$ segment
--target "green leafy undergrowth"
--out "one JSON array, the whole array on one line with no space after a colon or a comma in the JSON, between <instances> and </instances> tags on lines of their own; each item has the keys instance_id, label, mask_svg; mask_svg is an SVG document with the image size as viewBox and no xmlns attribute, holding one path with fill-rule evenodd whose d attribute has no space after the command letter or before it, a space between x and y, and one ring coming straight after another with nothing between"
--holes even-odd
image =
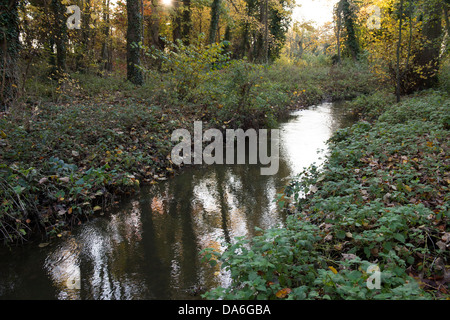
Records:
<instances>
[{"instance_id":1,"label":"green leafy undergrowth","mask_svg":"<svg viewBox=\"0 0 450 320\"><path fill-rule=\"evenodd\" d=\"M205 294L206 298L245 299L435 299L449 297L450 266L449 189L449 131L444 120L450 111L450 99L446 93L430 91L407 98L400 104L387 105L384 112L374 124L364 121L337 132L330 141L330 154L322 168L312 166L290 183L280 198L291 213L284 227L261 232L261 236L251 239L238 239L222 253L207 249L204 256L213 263L218 263L231 273L232 283L228 288L217 288ZM379 286L373 287L374 270L380 270Z\"/></svg>"},{"instance_id":2,"label":"green leafy undergrowth","mask_svg":"<svg viewBox=\"0 0 450 320\"><path fill-rule=\"evenodd\" d=\"M118 101L114 104L46 104L28 110L29 116L24 117L12 112L0 119L0 156L1 160L0 173L0 238L8 243L27 239L38 231L47 236L59 235L70 227L76 225L95 212L102 212L121 196L133 192L141 181L152 183L174 173L169 156L172 145L170 135L174 128L180 125L180 119L167 121L168 115L159 108L147 105L131 99Z\"/></svg>"}]
</instances>

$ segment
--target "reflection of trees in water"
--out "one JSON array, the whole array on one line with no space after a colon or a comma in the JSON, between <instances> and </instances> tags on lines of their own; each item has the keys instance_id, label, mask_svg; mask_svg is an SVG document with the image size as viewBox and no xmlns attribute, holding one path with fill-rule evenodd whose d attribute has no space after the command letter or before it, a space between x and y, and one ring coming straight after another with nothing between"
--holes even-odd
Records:
<instances>
[{"instance_id":1,"label":"reflection of trees in water","mask_svg":"<svg viewBox=\"0 0 450 320\"><path fill-rule=\"evenodd\" d=\"M131 201L119 212L106 219L98 219L81 227L79 233L63 242L47 259L46 268L59 292L58 297L62 299L91 299L190 298L187 288L196 287L210 288L219 285L226 285L229 280L229 275L220 270L219 266L212 267L201 262L200 251L206 248L215 248L219 251L223 251L222 240L230 241L239 236L253 236L255 226L272 227L283 221L272 200L275 194L277 178L266 176L261 176L259 166L230 166L217 166L190 171L172 180L160 184L150 189L148 194L142 194L142 199Z\"/></svg>"},{"instance_id":2,"label":"reflection of trees in water","mask_svg":"<svg viewBox=\"0 0 450 320\"><path fill-rule=\"evenodd\" d=\"M138 244L142 237L140 218L140 211L135 200L131 205L131 210L125 215L113 215L110 220L100 219L94 223L89 223L82 227L79 234L69 238L58 246L46 259L45 268L58 291L57 299L136 299L144 296L142 290L140 278L136 277L142 256L139 252Z\"/></svg>"},{"instance_id":3,"label":"reflection of trees in water","mask_svg":"<svg viewBox=\"0 0 450 320\"><path fill-rule=\"evenodd\" d=\"M299 163L306 166L317 159L317 150L328 139L335 127L338 110L330 109L330 105L323 105L312 111L308 111L282 126L280 158L278 175L262 177L259 165L219 165L190 168L177 177L150 187L143 188L138 198L125 202L120 211L105 219L98 219L81 227L79 234L63 242L47 259L46 268L58 291L58 298L117 299L189 299L192 287L209 289L218 285L225 286L229 281L229 275L221 270L219 266L212 267L201 262L200 251L206 248L214 248L219 251L224 250L223 241L231 242L238 236L252 237L255 233L255 227L272 228L283 223L284 217L274 201L277 193L281 192L289 177L297 172Z\"/></svg>"},{"instance_id":4,"label":"reflection of trees in water","mask_svg":"<svg viewBox=\"0 0 450 320\"><path fill-rule=\"evenodd\" d=\"M45 262L45 266L58 291L57 299L65 299L76 300L80 299L81 277L79 262L80 248L77 241L73 238L70 238L60 247L50 255L47 258Z\"/></svg>"}]
</instances>

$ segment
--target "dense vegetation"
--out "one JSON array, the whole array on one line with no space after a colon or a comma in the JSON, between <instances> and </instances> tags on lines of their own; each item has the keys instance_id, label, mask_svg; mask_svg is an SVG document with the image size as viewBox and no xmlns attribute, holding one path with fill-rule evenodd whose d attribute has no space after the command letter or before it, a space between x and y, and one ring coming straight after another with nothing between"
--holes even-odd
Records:
<instances>
[{"instance_id":1,"label":"dense vegetation","mask_svg":"<svg viewBox=\"0 0 450 320\"><path fill-rule=\"evenodd\" d=\"M221 256L213 250L206 250L205 254L214 265L218 256L223 267L230 270L234 282L229 288L218 288L207 294L207 298L246 299L306 299L411 299L448 297L449 224L449 122L450 100L447 92L431 91L409 97L397 106L390 98L382 98L377 94L357 99L354 103L355 107L381 104L385 110L373 124L363 121L337 132L330 141L331 151L323 168L310 167L286 188L279 201L292 212L284 228L261 231L261 236L251 239L237 239ZM381 288L370 290L365 284L371 274L367 269L375 264L381 272Z\"/></svg>"},{"instance_id":2,"label":"dense vegetation","mask_svg":"<svg viewBox=\"0 0 450 320\"><path fill-rule=\"evenodd\" d=\"M167 8L155 1L119 1L115 7L108 0L42 1L0 0L0 79L0 239L7 244L24 242L34 235L50 238L60 236L93 214L102 214L121 197L131 193L143 183L158 183L180 170L170 161L171 133L175 128L190 128L194 120L203 120L204 127L227 128L271 128L291 110L316 104L324 100L351 100L347 105L350 111L361 116L362 121L349 128L338 131L330 141L331 153L322 168L309 167L279 195L279 205L291 213L283 229L260 230L261 235L253 239L236 239L223 254L210 249L202 252L211 263L219 263L231 272L233 283L229 288L218 288L206 294L206 298L249 299L334 299L437 298L448 297L449 231L449 119L448 13L449 1L427 0L392 0L336 1L333 22L319 27L307 21L291 23L290 16L293 3L285 0L177 1ZM368 267L375 264L382 272L381 289L367 289ZM68 28L66 6L74 4L81 8L80 28Z\"/></svg>"},{"instance_id":3,"label":"dense vegetation","mask_svg":"<svg viewBox=\"0 0 450 320\"><path fill-rule=\"evenodd\" d=\"M102 212L115 201L114 197L133 192L139 183L154 183L171 175L178 169L171 164L169 156L173 145L170 139L172 131L176 128L191 128L194 119L202 119L207 127L275 127L278 118L290 109L317 103L326 98L339 99L366 93L372 79L362 71L350 66L330 71L328 64L297 67L280 63L269 67L258 66L244 61L229 62L218 70L199 71L196 79L183 68L164 75L158 74L147 75L155 78L138 89L121 79L104 79L92 76L74 75L72 85L59 94L56 102L49 102L12 110L0 120L2 151L1 183L2 237L9 242L25 239L39 229L49 236L59 235L68 227L78 224L94 212ZM192 44L185 55L178 55L170 64L187 63L196 47ZM50 100L58 85L56 81L53 87L35 87L41 96L47 95ZM345 81L345 74L350 68L357 73L353 81ZM193 68L201 69L200 64L207 63L195 57ZM186 100L180 99L180 91L187 90ZM72 86L76 86L76 96L69 96ZM333 72L334 82L328 80L329 72Z\"/></svg>"}]
</instances>

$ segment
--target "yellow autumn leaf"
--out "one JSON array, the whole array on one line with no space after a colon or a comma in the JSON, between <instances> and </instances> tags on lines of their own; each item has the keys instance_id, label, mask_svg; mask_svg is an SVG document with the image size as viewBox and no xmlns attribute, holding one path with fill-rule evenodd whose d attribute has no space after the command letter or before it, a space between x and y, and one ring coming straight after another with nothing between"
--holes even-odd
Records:
<instances>
[{"instance_id":1,"label":"yellow autumn leaf","mask_svg":"<svg viewBox=\"0 0 450 320\"><path fill-rule=\"evenodd\" d=\"M338 272L334 267L330 266L329 265L329 269L335 274L339 273Z\"/></svg>"},{"instance_id":2,"label":"yellow autumn leaf","mask_svg":"<svg viewBox=\"0 0 450 320\"><path fill-rule=\"evenodd\" d=\"M100 206L95 206L93 209L93 211L98 211L102 209Z\"/></svg>"},{"instance_id":3,"label":"yellow autumn leaf","mask_svg":"<svg viewBox=\"0 0 450 320\"><path fill-rule=\"evenodd\" d=\"M276 293L276 297L280 298L284 298L290 293L291 293L292 290L289 288L284 288L280 290Z\"/></svg>"},{"instance_id":4,"label":"yellow autumn leaf","mask_svg":"<svg viewBox=\"0 0 450 320\"><path fill-rule=\"evenodd\" d=\"M405 189L409 192L413 191L411 190L413 189L409 186L408 185L404 185Z\"/></svg>"}]
</instances>

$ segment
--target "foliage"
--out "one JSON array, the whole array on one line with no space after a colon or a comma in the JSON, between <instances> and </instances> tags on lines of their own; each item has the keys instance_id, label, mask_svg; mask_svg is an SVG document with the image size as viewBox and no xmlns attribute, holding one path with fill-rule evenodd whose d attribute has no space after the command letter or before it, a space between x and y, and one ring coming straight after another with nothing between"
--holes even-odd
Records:
<instances>
[{"instance_id":1,"label":"foliage","mask_svg":"<svg viewBox=\"0 0 450 320\"><path fill-rule=\"evenodd\" d=\"M174 90L179 100L189 101L197 97L192 97L192 90L207 80L208 72L216 70L225 67L229 59L228 53L224 51L224 43L214 43L207 45L204 44L204 35L202 35L193 43L185 46L182 41L172 42L167 42L165 47L169 50L159 50L154 47L150 48L145 48L146 54L154 59L162 61L161 71L168 74L169 86L167 89Z\"/></svg>"},{"instance_id":2,"label":"foliage","mask_svg":"<svg viewBox=\"0 0 450 320\"><path fill-rule=\"evenodd\" d=\"M14 104L16 98L18 93L18 75L19 71L17 67L18 53L20 52L19 33L18 23L19 25L18 5L18 1L2 1L0 4L0 84L0 111L1 111Z\"/></svg>"},{"instance_id":3,"label":"foliage","mask_svg":"<svg viewBox=\"0 0 450 320\"><path fill-rule=\"evenodd\" d=\"M385 112L387 108L395 102L395 96L391 92L384 90L379 90L381 91L376 91L372 94L365 95L361 95L357 97L353 100L348 102L348 107L352 112L357 114L361 116L364 120L372 122L378 118L381 114Z\"/></svg>"},{"instance_id":4,"label":"foliage","mask_svg":"<svg viewBox=\"0 0 450 320\"><path fill-rule=\"evenodd\" d=\"M292 212L284 227L265 231L260 230L261 235L250 240L239 239L227 244L223 253L206 250L206 258L214 256L213 264L218 262L233 276L230 287L213 289L204 296L213 299L416 299L446 298L449 293L448 271L450 233L448 227L449 211L449 133L443 118L450 110L449 94L438 92L428 92L408 99L399 105L391 104L373 125L363 120L349 128L339 130L330 141L332 151L322 169L312 166L291 183L280 197L280 202L290 202L285 207ZM375 264L381 271L381 288L369 289L365 282L371 274L367 268Z\"/></svg>"},{"instance_id":5,"label":"foliage","mask_svg":"<svg viewBox=\"0 0 450 320\"><path fill-rule=\"evenodd\" d=\"M31 236L41 233L48 236L53 236L74 226L96 211L102 212L111 206L116 197L133 192L141 180L151 183L173 172L171 165L167 158L172 146L167 132L177 124L175 121L166 122L160 109L156 107L149 107L141 103L124 100L117 104L102 103L54 105L47 104L30 109L31 115L23 120L20 114L12 113L0 120L0 146L2 161L0 173L1 190L0 219L1 239L8 242L27 239Z\"/></svg>"},{"instance_id":6,"label":"foliage","mask_svg":"<svg viewBox=\"0 0 450 320\"><path fill-rule=\"evenodd\" d=\"M367 51L373 73L382 81L384 81L394 88L397 83L397 49L399 49L399 70L401 94L409 94L420 88L425 88L424 84L435 78L436 74L439 69L439 52L442 39L440 35L441 29L437 22L441 19L440 1L404 1L403 9L400 13L399 1L368 0L362 2L360 13L361 36L364 47ZM380 28L364 28L362 21L366 21L372 13L368 10L373 4L380 8ZM399 21L402 17L401 41L399 44Z\"/></svg>"}]
</instances>

